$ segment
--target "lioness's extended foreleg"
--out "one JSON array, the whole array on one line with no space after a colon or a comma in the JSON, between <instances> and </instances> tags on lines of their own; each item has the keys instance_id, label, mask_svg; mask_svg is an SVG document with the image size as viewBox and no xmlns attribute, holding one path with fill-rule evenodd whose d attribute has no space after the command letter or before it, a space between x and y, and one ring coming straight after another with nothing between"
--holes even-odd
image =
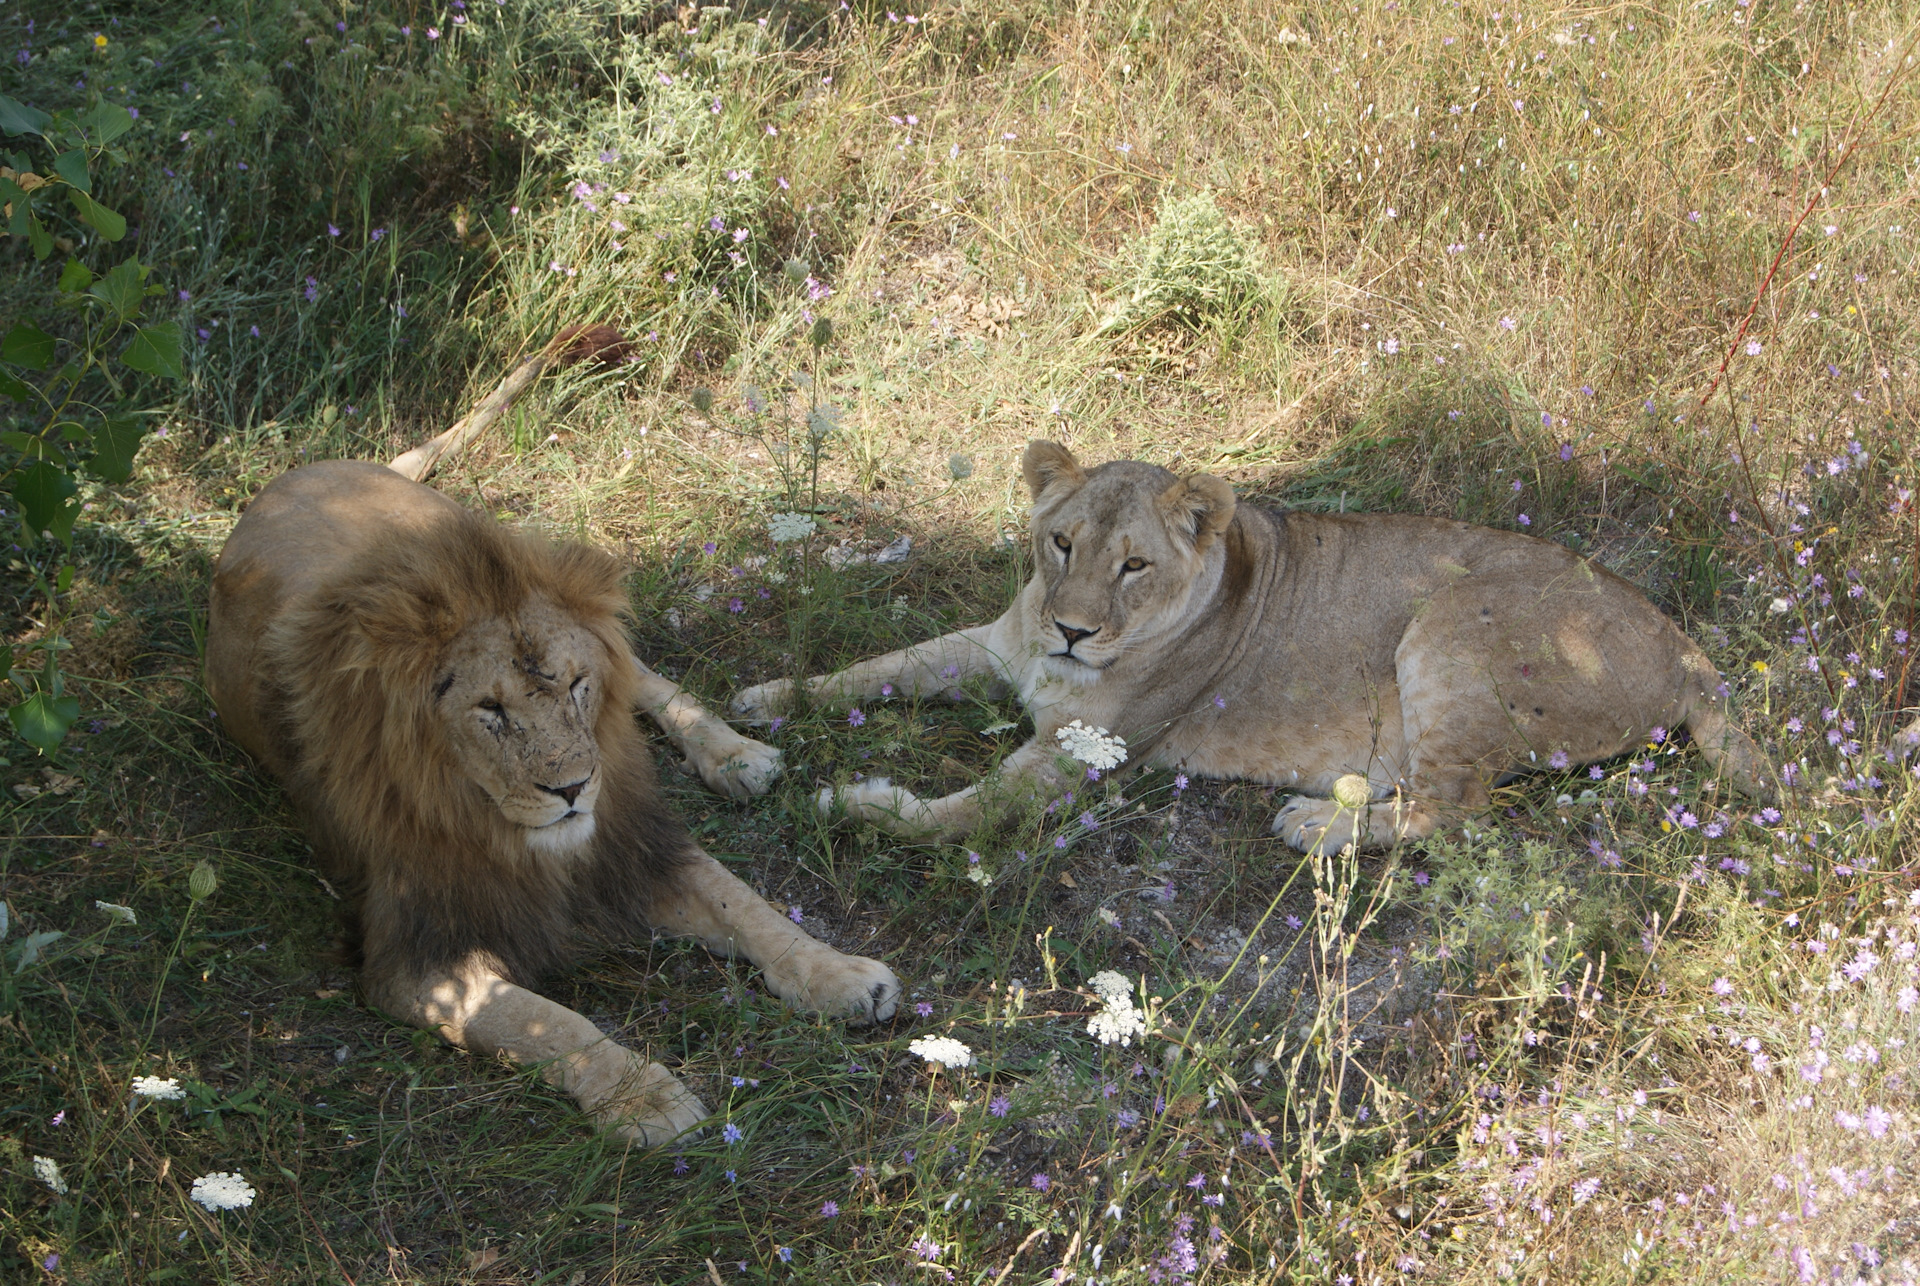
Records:
<instances>
[{"instance_id":1,"label":"lioness's extended foreleg","mask_svg":"<svg viewBox=\"0 0 1920 1286\"><path fill-rule=\"evenodd\" d=\"M482 1054L500 1054L517 1065L538 1067L547 1082L571 1095L596 1125L643 1147L661 1144L699 1124L708 1114L697 1098L667 1070L608 1038L581 1014L506 980L478 957L470 957L459 966L435 977L387 982L368 997L379 1008L408 1023L433 1032L451 1044Z\"/></svg>"},{"instance_id":2,"label":"lioness's extended foreleg","mask_svg":"<svg viewBox=\"0 0 1920 1286\"><path fill-rule=\"evenodd\" d=\"M939 799L924 800L886 778L872 778L842 787L823 787L815 801L823 814L830 814L838 807L847 817L862 820L901 837L930 841L958 840L977 828L984 814L982 794L1008 804L1041 792L1057 791L1066 786L1056 767L1057 748L1034 739L1007 757L987 780Z\"/></svg>"},{"instance_id":3,"label":"lioness's extended foreleg","mask_svg":"<svg viewBox=\"0 0 1920 1286\"><path fill-rule=\"evenodd\" d=\"M892 971L879 961L843 954L817 941L767 904L756 892L702 852L677 875L677 895L657 906L652 914L657 927L675 935L695 937L717 955L743 955L762 971L770 991L795 1006L861 1023L886 1020L894 1014L902 988Z\"/></svg>"},{"instance_id":4,"label":"lioness's extended foreleg","mask_svg":"<svg viewBox=\"0 0 1920 1286\"><path fill-rule=\"evenodd\" d=\"M918 696L941 692L972 676L1001 673L1000 660L989 644L993 624L960 631L858 663L840 671L806 680L811 701L832 710L888 696ZM736 695L728 707L733 717L755 723L765 722L789 710L793 700L793 681L784 679L750 687Z\"/></svg>"},{"instance_id":5,"label":"lioness's extended foreleg","mask_svg":"<svg viewBox=\"0 0 1920 1286\"><path fill-rule=\"evenodd\" d=\"M780 750L739 734L668 679L633 658L640 677L639 704L677 746L711 790L736 798L763 795L782 770Z\"/></svg>"}]
</instances>

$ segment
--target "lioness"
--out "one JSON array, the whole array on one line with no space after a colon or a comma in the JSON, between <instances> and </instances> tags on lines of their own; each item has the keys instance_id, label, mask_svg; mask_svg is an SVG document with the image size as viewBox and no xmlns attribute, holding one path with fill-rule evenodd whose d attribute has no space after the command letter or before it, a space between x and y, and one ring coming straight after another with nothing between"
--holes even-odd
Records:
<instances>
[{"instance_id":1,"label":"lioness","mask_svg":"<svg viewBox=\"0 0 1920 1286\"><path fill-rule=\"evenodd\" d=\"M732 791L760 788L777 765L769 751L734 734L631 656L620 565L609 555L580 545L552 545L511 531L378 463L337 461L300 467L271 483L254 499L221 552L213 584L207 639L207 683L226 731L282 780L308 826L321 870L348 901L372 1005L463 1047L537 1065L600 1124L635 1142L658 1143L701 1121L706 1110L670 1073L606 1037L584 1017L527 989L566 963L580 929L625 936L655 927L752 960L774 993L797 1005L866 1022L893 1015L900 987L884 964L835 952L808 936L702 851L659 796L650 751L631 713L646 705L712 782Z\"/></svg>"},{"instance_id":2,"label":"lioness","mask_svg":"<svg viewBox=\"0 0 1920 1286\"><path fill-rule=\"evenodd\" d=\"M1389 845L1426 836L1489 805L1489 786L1535 766L1587 764L1639 746L1657 726L1685 725L1709 761L1746 794L1767 796L1772 771L1756 745L1727 719L1721 683L1706 656L1628 582L1553 543L1463 523L1416 517L1282 513L1238 505L1229 483L1204 473L1183 477L1141 461L1116 461L1086 470L1064 446L1036 440L1023 457L1032 508L1033 579L1000 619L807 680L811 700L836 709L894 694L934 694L976 674L1016 692L1033 717L1036 735L1000 765L1000 787L1054 792L1066 785L1057 734L1073 720L1123 737L1129 762L1295 788L1272 825L1295 848ZM957 839L981 821L980 786L928 801L881 778L821 792L818 803L908 836ZM766 720L791 703L792 683L784 679L740 692L730 708L741 719ZM1323 797L1347 773L1366 777L1373 803L1345 811Z\"/></svg>"}]
</instances>

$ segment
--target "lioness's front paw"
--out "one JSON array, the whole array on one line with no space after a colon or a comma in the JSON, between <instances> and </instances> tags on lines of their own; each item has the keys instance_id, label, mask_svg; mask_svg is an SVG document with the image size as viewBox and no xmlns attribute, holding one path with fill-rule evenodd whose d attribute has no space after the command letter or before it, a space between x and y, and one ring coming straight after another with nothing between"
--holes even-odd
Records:
<instances>
[{"instance_id":1,"label":"lioness's front paw","mask_svg":"<svg viewBox=\"0 0 1920 1286\"><path fill-rule=\"evenodd\" d=\"M1343 810L1334 801L1301 796L1289 797L1272 822L1272 832L1299 851L1335 853L1354 842L1356 814Z\"/></svg>"},{"instance_id":2,"label":"lioness's front paw","mask_svg":"<svg viewBox=\"0 0 1920 1286\"><path fill-rule=\"evenodd\" d=\"M793 697L793 682L789 679L781 679L749 687L736 695L729 704L729 715L738 720L755 724L767 723L776 716L787 713L791 706Z\"/></svg>"},{"instance_id":3,"label":"lioness's front paw","mask_svg":"<svg viewBox=\"0 0 1920 1286\"><path fill-rule=\"evenodd\" d=\"M630 1142L653 1148L696 1128L709 1114L695 1095L666 1069L635 1052L610 1041L589 1051L590 1060L573 1078L568 1088L594 1125Z\"/></svg>"},{"instance_id":4,"label":"lioness's front paw","mask_svg":"<svg viewBox=\"0 0 1920 1286\"><path fill-rule=\"evenodd\" d=\"M799 1008L841 1018L855 1026L890 1019L896 1010L902 987L893 972L878 960L844 954L816 942L810 950L798 951L764 972L770 989L783 999Z\"/></svg>"},{"instance_id":5,"label":"lioness's front paw","mask_svg":"<svg viewBox=\"0 0 1920 1286\"><path fill-rule=\"evenodd\" d=\"M724 736L716 734L696 749L693 756L695 769L710 789L733 798L744 798L764 795L783 770L782 751L758 741L730 733Z\"/></svg>"},{"instance_id":6,"label":"lioness's front paw","mask_svg":"<svg viewBox=\"0 0 1920 1286\"><path fill-rule=\"evenodd\" d=\"M897 835L908 836L920 835L938 829L929 806L910 791L893 785L888 778L871 778L838 788L824 787L816 795L816 805L822 816L831 817L837 809L848 819L866 822Z\"/></svg>"}]
</instances>

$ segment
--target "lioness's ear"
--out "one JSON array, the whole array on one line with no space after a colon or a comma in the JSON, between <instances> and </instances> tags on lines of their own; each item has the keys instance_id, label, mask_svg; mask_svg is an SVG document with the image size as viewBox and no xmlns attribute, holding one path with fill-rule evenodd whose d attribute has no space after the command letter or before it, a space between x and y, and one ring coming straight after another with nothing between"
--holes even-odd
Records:
<instances>
[{"instance_id":1,"label":"lioness's ear","mask_svg":"<svg viewBox=\"0 0 1920 1286\"><path fill-rule=\"evenodd\" d=\"M1169 528L1190 540L1197 550L1203 550L1219 535L1225 531L1234 513L1236 498L1231 486L1224 480L1210 474L1197 474L1174 482L1157 497L1157 506Z\"/></svg>"},{"instance_id":2,"label":"lioness's ear","mask_svg":"<svg viewBox=\"0 0 1920 1286\"><path fill-rule=\"evenodd\" d=\"M1061 482L1077 487L1084 479L1084 474L1071 452L1060 444L1045 440L1036 440L1029 443L1023 458L1023 473L1035 501L1050 487Z\"/></svg>"}]
</instances>

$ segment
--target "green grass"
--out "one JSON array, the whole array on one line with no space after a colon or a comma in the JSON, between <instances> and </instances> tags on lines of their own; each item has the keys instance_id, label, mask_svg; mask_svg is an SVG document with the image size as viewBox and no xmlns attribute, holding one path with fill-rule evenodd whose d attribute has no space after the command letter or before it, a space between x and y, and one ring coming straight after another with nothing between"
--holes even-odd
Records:
<instances>
[{"instance_id":1,"label":"green grass","mask_svg":"<svg viewBox=\"0 0 1920 1286\"><path fill-rule=\"evenodd\" d=\"M1016 7L971 1L925 14L808 4L658 14L606 0L415 5L59 8L35 0L4 14L12 94L52 110L105 94L142 114L106 184L183 325L208 331L126 487L89 494L72 594L51 613L9 572L3 626L14 643L58 630L85 714L55 761L10 746L0 794L0 1260L10 1281L649 1283L808 1281L1180 1280L1243 1281L1904 1281L1916 1278L1913 773L1878 754L1913 715L1916 263L1911 15L1888 5L1501 11L1445 5ZM221 736L198 676L210 560L248 497L309 458L388 455L441 429L563 324L618 324L640 360L552 377L436 483L467 505L619 550L630 562L640 652L716 707L745 683L828 668L997 614L1025 575L1019 453L1030 436L1224 474L1250 499L1311 509L1440 513L1565 541L1637 581L1710 651L1746 726L1799 775L1775 819L1756 816L1668 745L1577 775L1547 772L1499 790L1489 833L1359 861L1303 862L1265 832L1277 801L1255 787L1141 775L936 849L826 827L810 804L819 785L883 771L923 792L965 785L1024 735L1016 708L981 697L871 708L863 726L803 713L772 734L790 768L773 795L732 804L662 760L671 798L703 843L835 945L885 957L930 1010L867 1032L796 1018L740 969L669 941L601 945L548 992L670 1063L742 1137L649 1154L610 1147L534 1076L452 1050L366 1011L332 954L334 909L278 788ZM1141 282L1159 211L1205 191L1251 252L1229 291L1166 283L1181 312L1100 333ZM1092 1040L1090 976L1109 967L1146 981L1158 1032L1124 1051ZM0 326L43 314L57 270L4 241ZM195 1176L238 1170L259 1190L251 1209L211 1215L186 1198ZM906 1044L939 1033L968 1042L977 1066L933 1076ZM801 558L768 543L767 515L802 508L823 524ZM812 488L804 425L819 403L843 409ZM832 546L870 551L910 535L907 563L828 565ZM187 1101L133 1103L136 1075L180 1077ZM1816 201L1738 344L1739 325L1806 203ZM204 861L219 887L195 902L188 878Z\"/></svg>"}]
</instances>

